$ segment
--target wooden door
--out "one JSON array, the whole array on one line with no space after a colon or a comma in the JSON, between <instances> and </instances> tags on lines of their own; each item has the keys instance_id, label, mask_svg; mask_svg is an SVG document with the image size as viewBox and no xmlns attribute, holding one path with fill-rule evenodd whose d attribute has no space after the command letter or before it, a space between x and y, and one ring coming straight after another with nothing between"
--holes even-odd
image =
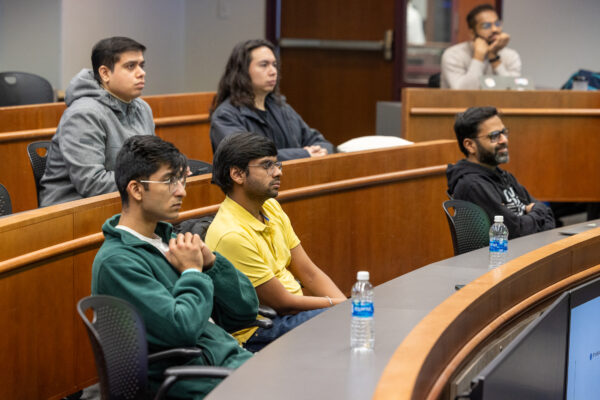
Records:
<instances>
[{"instance_id":1,"label":"wooden door","mask_svg":"<svg viewBox=\"0 0 600 400\"><path fill-rule=\"evenodd\" d=\"M393 95L394 62L384 60L383 52L367 51L312 49L282 47L280 51L281 61L281 91L292 106L310 126L322 132L326 138L336 145L357 136L374 134L376 101L391 100ZM394 30L396 0L380 0L366 2L362 0L282 0L280 4L280 38L341 40L382 41L386 30Z\"/></svg>"},{"instance_id":2,"label":"wooden door","mask_svg":"<svg viewBox=\"0 0 600 400\"><path fill-rule=\"evenodd\" d=\"M406 82L404 77L405 65L407 0L267 0L267 38L278 45L284 39L299 39L357 41L383 41L386 31L390 31L393 38L393 51L390 59L384 59L384 51L343 50L285 47L280 47L281 69L281 91L287 98L288 102L310 126L322 132L326 138L336 145L355 137L375 134L376 106L377 101L400 101L402 88L408 86L425 86ZM466 33L466 13L482 0L454 0L450 3L453 8L453 22L462 29L453 31L453 38L462 38ZM491 0L490 3L501 6L501 0Z\"/></svg>"}]
</instances>

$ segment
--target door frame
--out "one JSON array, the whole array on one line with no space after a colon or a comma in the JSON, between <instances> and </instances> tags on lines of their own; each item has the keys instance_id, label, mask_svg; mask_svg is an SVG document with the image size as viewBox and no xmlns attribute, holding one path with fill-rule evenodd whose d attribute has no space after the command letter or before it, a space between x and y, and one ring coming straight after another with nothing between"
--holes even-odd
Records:
<instances>
[{"instance_id":1,"label":"door frame","mask_svg":"<svg viewBox=\"0 0 600 400\"><path fill-rule=\"evenodd\" d=\"M426 84L419 84L406 82L404 78L404 69L406 57L406 10L408 0L394 0L394 51L394 59L393 57L394 69L392 87L392 99L399 102L401 98L402 89L406 87L426 87ZM281 0L266 0L266 22L265 33L266 39L273 43L278 48L280 35ZM500 19L502 19L503 12L503 0L495 0L497 12Z\"/></svg>"}]
</instances>

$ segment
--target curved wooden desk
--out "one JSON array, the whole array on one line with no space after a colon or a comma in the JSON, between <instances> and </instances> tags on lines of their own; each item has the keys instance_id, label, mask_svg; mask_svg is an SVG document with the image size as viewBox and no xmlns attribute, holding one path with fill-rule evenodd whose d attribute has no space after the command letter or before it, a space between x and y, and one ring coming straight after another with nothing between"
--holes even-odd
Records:
<instances>
[{"instance_id":1,"label":"curved wooden desk","mask_svg":"<svg viewBox=\"0 0 600 400\"><path fill-rule=\"evenodd\" d=\"M488 249L482 249L425 266L375 287L375 307L376 343L374 353L354 353L349 349L350 305L348 301L329 310L288 333L253 357L213 391L207 398L213 400L239 397L296 400L313 398L336 399L389 399L424 399L439 376L449 373L443 367L450 365L459 350L458 343L466 343L481 329L494 329L493 320L531 295L534 303L551 294L547 287L560 290L554 283L567 279L570 284L587 272L598 274L597 262L600 249L600 229L574 237L566 238L557 229L513 240L509 244L509 264L488 273ZM489 292L487 302L478 305L476 293ZM453 285L470 282L468 286L456 292ZM366 264L367 269L377 268Z\"/></svg>"},{"instance_id":2,"label":"curved wooden desk","mask_svg":"<svg viewBox=\"0 0 600 400\"><path fill-rule=\"evenodd\" d=\"M374 399L435 399L440 398L451 376L467 358L496 331L510 324L515 318L548 299L572 287L600 275L600 229L596 229L552 243L515 259L502 266L483 275L447 299L429 313L411 332L397 349L385 370L375 393Z\"/></svg>"},{"instance_id":3,"label":"curved wooden desk","mask_svg":"<svg viewBox=\"0 0 600 400\"><path fill-rule=\"evenodd\" d=\"M381 283L426 264L449 256L452 252L445 219L440 206L445 197L445 164L458 156L453 141L438 141L402 147L285 162L279 199L293 222L294 228L310 255L344 291L349 292L357 270L369 265L374 283ZM101 196L11 215L0 219L0 361L4 368L0 378L0 398L59 398L95 382L96 375L88 339L75 310L76 301L90 293L91 267L94 256L103 239L100 229L106 219L120 210L120 201L116 192ZM189 179L181 218L190 218L216 212L223 196L219 188L210 184L210 175ZM448 239L439 244L439 236Z\"/></svg>"}]
</instances>

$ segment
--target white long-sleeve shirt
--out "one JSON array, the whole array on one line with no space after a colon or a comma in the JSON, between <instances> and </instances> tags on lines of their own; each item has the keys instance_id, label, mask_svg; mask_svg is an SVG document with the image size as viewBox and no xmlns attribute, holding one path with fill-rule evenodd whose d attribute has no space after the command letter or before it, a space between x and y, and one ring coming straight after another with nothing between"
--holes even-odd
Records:
<instances>
[{"instance_id":1,"label":"white long-sleeve shirt","mask_svg":"<svg viewBox=\"0 0 600 400\"><path fill-rule=\"evenodd\" d=\"M521 76L521 61L519 55L515 50L508 48L504 48L499 51L500 63L495 71L487 59L482 62L473 58L473 47L472 42L468 41L457 44L446 49L442 56L441 65L441 88L445 88L471 90L479 89L480 85L479 78L484 75L489 75L512 76L517 77Z\"/></svg>"}]
</instances>

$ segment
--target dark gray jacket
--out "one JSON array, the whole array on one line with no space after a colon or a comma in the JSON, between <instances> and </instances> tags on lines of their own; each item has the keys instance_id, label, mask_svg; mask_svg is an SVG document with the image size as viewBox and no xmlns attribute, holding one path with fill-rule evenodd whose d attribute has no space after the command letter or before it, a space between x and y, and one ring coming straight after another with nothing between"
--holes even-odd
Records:
<instances>
[{"instance_id":1,"label":"dark gray jacket","mask_svg":"<svg viewBox=\"0 0 600 400\"><path fill-rule=\"evenodd\" d=\"M152 111L146 102L138 98L127 104L117 99L100 86L94 78L91 70L83 69L71 81L66 93L65 101L68 107L63 114L49 149L45 173L41 180L41 207L112 192L117 190L114 180L114 169L116 156L124 141L133 135L154 135L154 125Z\"/></svg>"},{"instance_id":2,"label":"dark gray jacket","mask_svg":"<svg viewBox=\"0 0 600 400\"><path fill-rule=\"evenodd\" d=\"M286 134L284 137L277 136L273 138L267 126L267 122L253 110L245 106L237 107L232 105L228 99L219 105L211 117L211 124L210 135L213 153L221 141L228 135L241 132L251 132L261 134L273 140L278 150L278 160L287 160L310 157L309 153L302 147L313 145L318 145L326 149L329 153L333 153L333 145L325 139L321 133L309 127L295 111L292 107L287 104L282 97L280 105L269 94L265 100L265 108L272 111L275 118Z\"/></svg>"}]
</instances>

